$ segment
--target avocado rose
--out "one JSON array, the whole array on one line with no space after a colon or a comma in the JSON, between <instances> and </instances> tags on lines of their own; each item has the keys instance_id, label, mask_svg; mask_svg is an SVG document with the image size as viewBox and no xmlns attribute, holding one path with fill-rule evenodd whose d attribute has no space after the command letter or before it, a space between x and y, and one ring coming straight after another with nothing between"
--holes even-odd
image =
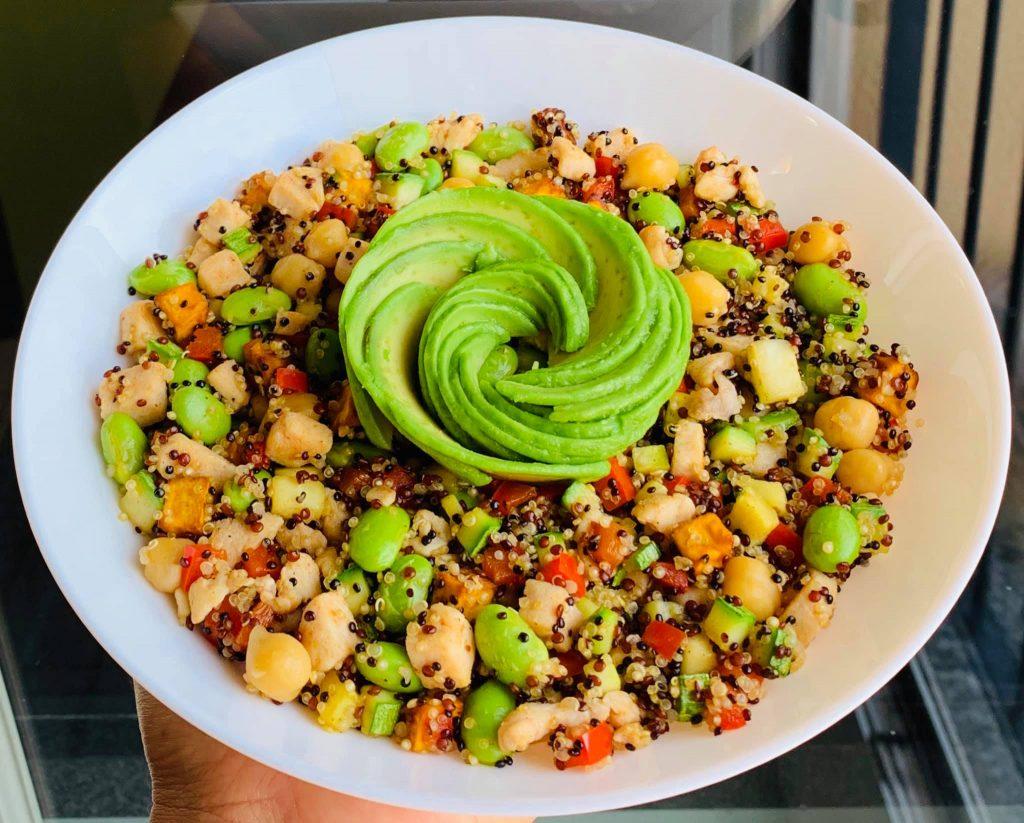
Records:
<instances>
[{"instance_id":1,"label":"avocado rose","mask_svg":"<svg viewBox=\"0 0 1024 823\"><path fill-rule=\"evenodd\" d=\"M674 276L654 265L637 235L626 221L588 205L562 199L529 197L503 188L479 188L435 191L401 210L385 223L350 276L338 311L349 381L362 425L374 444L389 449L394 429L442 464L476 484L486 483L491 475L530 481L558 478L593 479L607 474L607 459L640 439L656 420L660 407L678 386L686 369L692 323L687 296Z\"/></svg>"}]
</instances>

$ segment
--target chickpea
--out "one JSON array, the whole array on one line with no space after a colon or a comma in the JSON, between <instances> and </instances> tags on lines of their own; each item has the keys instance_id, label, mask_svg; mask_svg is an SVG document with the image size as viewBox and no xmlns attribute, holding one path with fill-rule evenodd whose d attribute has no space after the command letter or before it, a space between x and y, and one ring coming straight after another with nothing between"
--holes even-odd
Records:
<instances>
[{"instance_id":1,"label":"chickpea","mask_svg":"<svg viewBox=\"0 0 1024 823\"><path fill-rule=\"evenodd\" d=\"M836 475L839 481L855 494L893 494L903 480L904 466L886 454L868 448L859 448L846 452L842 457Z\"/></svg>"},{"instance_id":2,"label":"chickpea","mask_svg":"<svg viewBox=\"0 0 1024 823\"><path fill-rule=\"evenodd\" d=\"M264 627L256 627L250 635L245 662L246 666L245 679L247 683L272 700L282 703L293 701L309 680L311 672L311 662L309 654L301 642L289 634L268 632Z\"/></svg>"},{"instance_id":3,"label":"chickpea","mask_svg":"<svg viewBox=\"0 0 1024 823\"><path fill-rule=\"evenodd\" d=\"M819 407L814 416L814 427L820 429L826 440L831 446L845 451L870 448L879 424L879 415L875 406L867 400L846 396L830 399Z\"/></svg>"},{"instance_id":4,"label":"chickpea","mask_svg":"<svg viewBox=\"0 0 1024 823\"><path fill-rule=\"evenodd\" d=\"M465 178L457 177L452 177L447 179L442 183L441 188L446 189L455 189L472 188L475 184L471 181Z\"/></svg>"},{"instance_id":5,"label":"chickpea","mask_svg":"<svg viewBox=\"0 0 1024 823\"><path fill-rule=\"evenodd\" d=\"M844 227L842 223L831 223L823 221L813 221L797 228L790 237L789 250L798 264L823 263L833 259L841 252L849 250L849 245L842 233Z\"/></svg>"},{"instance_id":6,"label":"chickpea","mask_svg":"<svg viewBox=\"0 0 1024 823\"><path fill-rule=\"evenodd\" d=\"M182 538L156 538L141 549L139 555L147 581L157 590L164 593L172 593L179 587L181 580L181 569L180 562L184 547L193 542Z\"/></svg>"},{"instance_id":7,"label":"chickpea","mask_svg":"<svg viewBox=\"0 0 1024 823\"><path fill-rule=\"evenodd\" d=\"M333 218L316 223L304 239L305 255L325 267L333 267L340 252L344 249L348 236L348 229L344 222L339 219Z\"/></svg>"},{"instance_id":8,"label":"chickpea","mask_svg":"<svg viewBox=\"0 0 1024 823\"><path fill-rule=\"evenodd\" d=\"M774 571L770 565L761 560L744 556L738 556L730 559L725 566L723 591L726 595L739 597L743 605L753 613L758 620L763 620L775 613L781 606L781 591L772 578Z\"/></svg>"},{"instance_id":9,"label":"chickpea","mask_svg":"<svg viewBox=\"0 0 1024 823\"><path fill-rule=\"evenodd\" d=\"M715 326L728 309L730 291L711 274L697 268L677 275L690 300L693 325L705 327Z\"/></svg>"},{"instance_id":10,"label":"chickpea","mask_svg":"<svg viewBox=\"0 0 1024 823\"><path fill-rule=\"evenodd\" d=\"M290 254L277 261L271 273L271 284L298 301L317 299L326 275L324 265L301 254Z\"/></svg>"},{"instance_id":11,"label":"chickpea","mask_svg":"<svg viewBox=\"0 0 1024 823\"><path fill-rule=\"evenodd\" d=\"M679 161L671 155L665 147L657 143L646 143L636 147L625 160L625 169L622 181L623 189L640 189L661 190L666 189L674 183L679 170Z\"/></svg>"}]
</instances>

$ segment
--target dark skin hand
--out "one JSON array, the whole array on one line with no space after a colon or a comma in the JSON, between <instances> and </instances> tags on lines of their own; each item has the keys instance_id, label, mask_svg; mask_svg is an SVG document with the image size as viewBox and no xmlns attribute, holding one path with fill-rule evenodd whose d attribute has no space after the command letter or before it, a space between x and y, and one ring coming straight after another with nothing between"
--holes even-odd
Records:
<instances>
[{"instance_id":1,"label":"dark skin hand","mask_svg":"<svg viewBox=\"0 0 1024 823\"><path fill-rule=\"evenodd\" d=\"M212 739L174 714L136 684L135 689L139 721L146 755L152 775L153 801L151 820L155 823L291 823L322 823L333 820L349 820L364 823L501 823L529 823L530 818L498 818L468 815L450 815L406 810L336 793L304 782L262 765Z\"/></svg>"}]
</instances>

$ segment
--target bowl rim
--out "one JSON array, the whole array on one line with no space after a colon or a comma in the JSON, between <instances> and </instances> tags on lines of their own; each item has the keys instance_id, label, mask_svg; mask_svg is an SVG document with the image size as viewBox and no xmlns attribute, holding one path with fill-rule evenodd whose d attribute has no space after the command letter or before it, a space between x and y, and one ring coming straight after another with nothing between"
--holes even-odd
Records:
<instances>
[{"instance_id":1,"label":"bowl rim","mask_svg":"<svg viewBox=\"0 0 1024 823\"><path fill-rule=\"evenodd\" d=\"M972 577L994 527L1007 477L1012 437L1010 383L1001 341L994 316L976 273L954 236L923 195L879 151L846 126L804 98L775 83L730 62L677 43L617 27L544 17L507 15L471 15L418 20L373 27L324 39L282 54L241 72L189 102L144 137L104 176L78 210L62 234L36 284L20 335L12 385L12 438L16 476L33 537L49 569L76 615L115 662L159 701L195 727L238 752L296 778L338 792L332 773L308 762L300 769L273 746L240 739L212 712L177 702L170 684L149 681L144 670L128 663L133 654L91 621L88 606L81 597L73 595L55 559L61 551L46 546L41 538L45 508L26 494L23 479L35 471L26 457L30 445L25 412L21 407L22 388L30 378L26 366L27 355L22 346L26 330L39 321L40 303L35 297L58 277L53 258L104 189L124 173L129 161L160 134L173 128L198 102L211 102L241 83L275 71L279 65L338 43L379 36L384 30L417 29L426 32L442 26L449 37L457 27L498 26L511 23L547 30L566 29L610 33L645 47L683 51L689 59L742 78L744 82L781 97L834 133L838 132L869 153L882 173L925 209L951 247L962 274L973 299L983 308L985 337L978 342L987 359L997 361L998 382L992 441L998 452L988 474L989 492L959 573L948 580L938 601L946 605L933 611L849 698L791 726L788 731L758 746L756 758L723 768L701 786L686 787L672 777L636 787L613 786L592 799L568 796L554 810L546 800L536 801L529 797L503 798L484 809L457 796L432 794L416 796L413 808L430 811L496 814L576 814L619 808L658 800L718 783L775 759L826 730L870 698L913 658L946 618ZM359 787L342 791L369 800L395 806L395 793Z\"/></svg>"}]
</instances>

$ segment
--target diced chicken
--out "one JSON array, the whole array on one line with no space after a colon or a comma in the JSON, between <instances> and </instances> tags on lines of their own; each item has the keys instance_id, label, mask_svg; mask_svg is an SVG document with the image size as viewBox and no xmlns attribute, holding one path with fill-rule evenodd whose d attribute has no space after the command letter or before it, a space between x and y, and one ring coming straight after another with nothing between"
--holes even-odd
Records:
<instances>
[{"instance_id":1,"label":"diced chicken","mask_svg":"<svg viewBox=\"0 0 1024 823\"><path fill-rule=\"evenodd\" d=\"M697 157L694 164L695 183L694 192L698 198L712 202L729 201L736 197L738 190L735 180L737 169L728 163L724 154L717 147L713 146L702 151Z\"/></svg>"},{"instance_id":2,"label":"diced chicken","mask_svg":"<svg viewBox=\"0 0 1024 823\"><path fill-rule=\"evenodd\" d=\"M725 420L739 413L742 409L743 401L731 380L724 376L723 372L734 367L736 357L728 352L720 352L695 359L689 364L688 372L699 388L685 395L680 405L687 409L688 417L698 421Z\"/></svg>"},{"instance_id":3,"label":"diced chicken","mask_svg":"<svg viewBox=\"0 0 1024 823\"><path fill-rule=\"evenodd\" d=\"M314 156L316 158L315 165L329 174L334 174L343 172L368 171L370 165L359 148L354 143L331 140L326 140L318 148Z\"/></svg>"},{"instance_id":4,"label":"diced chicken","mask_svg":"<svg viewBox=\"0 0 1024 823\"><path fill-rule=\"evenodd\" d=\"M565 111L553 107L550 107L535 111L531 114L531 132L536 144L540 146L550 146L556 137L564 137L576 145L579 141L579 132L578 125L568 119Z\"/></svg>"},{"instance_id":5,"label":"diced chicken","mask_svg":"<svg viewBox=\"0 0 1024 823\"><path fill-rule=\"evenodd\" d=\"M743 467L754 476L761 477L771 469L777 467L780 461L787 457L786 442L776 443L769 441L757 442L755 459Z\"/></svg>"},{"instance_id":6,"label":"diced chicken","mask_svg":"<svg viewBox=\"0 0 1024 823\"><path fill-rule=\"evenodd\" d=\"M217 298L225 297L237 288L243 287L255 282L236 253L227 248L210 255L198 265L198 285L207 296Z\"/></svg>"},{"instance_id":7,"label":"diced chicken","mask_svg":"<svg viewBox=\"0 0 1024 823\"><path fill-rule=\"evenodd\" d=\"M436 602L428 608L422 620L412 620L406 627L406 648L410 661L426 687L450 690L468 687L472 678L475 655L475 646L472 626L465 616L454 607Z\"/></svg>"},{"instance_id":8,"label":"diced chicken","mask_svg":"<svg viewBox=\"0 0 1024 823\"><path fill-rule=\"evenodd\" d=\"M199 234L187 254L186 261L193 269L197 269L203 262L218 251L220 247L219 243L211 243Z\"/></svg>"},{"instance_id":9,"label":"diced chicken","mask_svg":"<svg viewBox=\"0 0 1024 823\"><path fill-rule=\"evenodd\" d=\"M699 478L705 466L705 436L703 426L699 423L689 420L679 420L675 425L675 430L672 453L671 470L672 474L679 478L690 480Z\"/></svg>"},{"instance_id":10,"label":"diced chicken","mask_svg":"<svg viewBox=\"0 0 1024 823\"><path fill-rule=\"evenodd\" d=\"M344 533L343 528L346 524L350 514L348 507L342 499L340 493L333 492L328 494L325 509L320 521L321 528L330 544L340 544Z\"/></svg>"},{"instance_id":11,"label":"diced chicken","mask_svg":"<svg viewBox=\"0 0 1024 823\"><path fill-rule=\"evenodd\" d=\"M713 387L721 373L735 367L735 356L727 352L719 352L691 360L686 371L697 385L703 387Z\"/></svg>"},{"instance_id":12,"label":"diced chicken","mask_svg":"<svg viewBox=\"0 0 1024 823\"><path fill-rule=\"evenodd\" d=\"M739 187L747 201L754 208L759 209L764 208L767 203L765 196L760 184L757 173L751 166L745 165L740 168Z\"/></svg>"},{"instance_id":13,"label":"diced chicken","mask_svg":"<svg viewBox=\"0 0 1024 823\"><path fill-rule=\"evenodd\" d=\"M445 552L451 537L450 527L446 519L426 509L416 511L412 519L411 529L405 540L405 546L426 557L434 557Z\"/></svg>"},{"instance_id":14,"label":"diced chicken","mask_svg":"<svg viewBox=\"0 0 1024 823\"><path fill-rule=\"evenodd\" d=\"M334 274L337 280L343 284L347 282L356 264L370 247L368 241L350 236L339 255L335 265Z\"/></svg>"},{"instance_id":15,"label":"diced chicken","mask_svg":"<svg viewBox=\"0 0 1024 823\"><path fill-rule=\"evenodd\" d=\"M826 628L831 621L835 610L835 598L838 593L837 581L814 569L810 574L810 580L790 602L780 618L780 625L790 624L794 630L799 646L797 660L802 658L808 646L822 629ZM811 594L816 593L816 599L812 599Z\"/></svg>"},{"instance_id":16,"label":"diced chicken","mask_svg":"<svg viewBox=\"0 0 1024 823\"><path fill-rule=\"evenodd\" d=\"M359 639L355 631L356 623L341 591L329 591L315 595L305 607L298 628L299 639L309 654L313 671L324 672L338 668L347 658L354 654Z\"/></svg>"},{"instance_id":17,"label":"diced chicken","mask_svg":"<svg viewBox=\"0 0 1024 823\"><path fill-rule=\"evenodd\" d=\"M620 727L639 722L641 718L640 708L633 697L620 689L606 693L596 701L608 711L607 720L614 727Z\"/></svg>"},{"instance_id":18,"label":"diced chicken","mask_svg":"<svg viewBox=\"0 0 1024 823\"><path fill-rule=\"evenodd\" d=\"M270 604L276 614L285 614L294 610L317 595L321 591L320 572L315 560L308 554L301 552L296 559L286 562L282 568L280 577L277 582L276 596L271 600Z\"/></svg>"},{"instance_id":19,"label":"diced chicken","mask_svg":"<svg viewBox=\"0 0 1024 823\"><path fill-rule=\"evenodd\" d=\"M296 468L308 465L323 466L333 441L333 435L329 428L303 414L286 410L272 425L266 439L266 453L269 458L280 465Z\"/></svg>"},{"instance_id":20,"label":"diced chicken","mask_svg":"<svg viewBox=\"0 0 1024 823\"><path fill-rule=\"evenodd\" d=\"M521 151L509 157L499 161L491 165L491 173L507 181L511 182L523 177L529 173L543 172L549 168L549 152L543 148L538 149Z\"/></svg>"},{"instance_id":21,"label":"diced chicken","mask_svg":"<svg viewBox=\"0 0 1024 823\"><path fill-rule=\"evenodd\" d=\"M624 160L638 143L638 139L630 129L624 127L608 131L600 131L589 135L585 148L588 153L593 156L613 157L618 161Z\"/></svg>"},{"instance_id":22,"label":"diced chicken","mask_svg":"<svg viewBox=\"0 0 1024 823\"><path fill-rule=\"evenodd\" d=\"M124 370L107 373L97 392L101 418L105 419L115 412L122 412L133 418L140 426L145 427L159 422L166 417L168 402L167 385L174 373L161 363L148 361Z\"/></svg>"},{"instance_id":23,"label":"diced chicken","mask_svg":"<svg viewBox=\"0 0 1024 823\"><path fill-rule=\"evenodd\" d=\"M467 115L451 115L447 117L439 117L431 121L427 125L431 146L449 152L460 149L465 149L483 129L483 119L478 113Z\"/></svg>"},{"instance_id":24,"label":"diced chicken","mask_svg":"<svg viewBox=\"0 0 1024 823\"><path fill-rule=\"evenodd\" d=\"M304 523L299 523L293 526L286 526L277 533L277 540L286 551L304 551L316 557L327 548L327 539L323 532Z\"/></svg>"},{"instance_id":25,"label":"diced chicken","mask_svg":"<svg viewBox=\"0 0 1024 823\"><path fill-rule=\"evenodd\" d=\"M274 540L284 522L280 516L268 513L261 516L258 522L259 530L234 518L215 521L208 539L212 548L225 552L228 565L233 566L240 561L243 553L256 549L262 542Z\"/></svg>"},{"instance_id":26,"label":"diced chicken","mask_svg":"<svg viewBox=\"0 0 1024 823\"><path fill-rule=\"evenodd\" d=\"M643 242L654 264L663 269L673 270L682 265L683 255L682 244L679 238L669 233L663 226L652 224L644 227L639 233L640 238Z\"/></svg>"},{"instance_id":27,"label":"diced chicken","mask_svg":"<svg viewBox=\"0 0 1024 823\"><path fill-rule=\"evenodd\" d=\"M555 160L558 174L567 179L577 181L594 176L596 172L595 160L573 142L563 137L554 137L550 145L550 153Z\"/></svg>"},{"instance_id":28,"label":"diced chicken","mask_svg":"<svg viewBox=\"0 0 1024 823\"><path fill-rule=\"evenodd\" d=\"M752 335L743 335L721 336L713 332L708 331L704 331L703 336L706 343L712 346L716 345L721 347L722 352L738 355L747 350L754 339Z\"/></svg>"},{"instance_id":29,"label":"diced chicken","mask_svg":"<svg viewBox=\"0 0 1024 823\"><path fill-rule=\"evenodd\" d=\"M547 645L559 651L567 651L572 645L572 634L585 619L566 588L537 579L531 579L526 582L523 596L519 601L521 616L534 631Z\"/></svg>"},{"instance_id":30,"label":"diced chicken","mask_svg":"<svg viewBox=\"0 0 1024 823\"><path fill-rule=\"evenodd\" d=\"M696 512L694 503L687 495L679 493L658 493L647 496L634 506L633 515L639 522L659 533L669 534L678 526L694 517Z\"/></svg>"},{"instance_id":31,"label":"diced chicken","mask_svg":"<svg viewBox=\"0 0 1024 823\"><path fill-rule=\"evenodd\" d=\"M243 369L238 363L233 360L228 359L219 364L208 373L206 380L208 386L218 393L223 401L229 413L234 413L248 403L250 396Z\"/></svg>"},{"instance_id":32,"label":"diced chicken","mask_svg":"<svg viewBox=\"0 0 1024 823\"><path fill-rule=\"evenodd\" d=\"M158 434L153 441L153 459L160 475L165 478L194 476L207 478L215 488L221 489L226 482L233 478L237 467L229 461L206 446L179 432L170 435ZM187 460L182 460L182 456L187 456Z\"/></svg>"},{"instance_id":33,"label":"diced chicken","mask_svg":"<svg viewBox=\"0 0 1024 823\"><path fill-rule=\"evenodd\" d=\"M137 300L122 310L119 320L119 350L128 355L133 356L145 352L147 342L166 335L155 313L155 305L152 300Z\"/></svg>"},{"instance_id":34,"label":"diced chicken","mask_svg":"<svg viewBox=\"0 0 1024 823\"><path fill-rule=\"evenodd\" d=\"M223 235L233 230L250 224L251 218L238 202L218 198L208 208L197 226L197 230L203 239L219 248Z\"/></svg>"},{"instance_id":35,"label":"diced chicken","mask_svg":"<svg viewBox=\"0 0 1024 823\"><path fill-rule=\"evenodd\" d=\"M268 196L268 201L271 206L286 215L296 218L306 218L316 212L323 206L325 200L322 171L314 167L293 167L278 176Z\"/></svg>"},{"instance_id":36,"label":"diced chicken","mask_svg":"<svg viewBox=\"0 0 1024 823\"><path fill-rule=\"evenodd\" d=\"M213 609L217 607L229 593L229 588L227 582L227 573L225 572L209 578L201 577L194 581L187 592L190 610L190 618L193 624L197 625L201 623Z\"/></svg>"},{"instance_id":37,"label":"diced chicken","mask_svg":"<svg viewBox=\"0 0 1024 823\"><path fill-rule=\"evenodd\" d=\"M521 704L508 714L499 726L498 735L498 745L504 752L523 752L533 743L545 738L560 725L571 726L581 725L588 722L591 715L576 697L566 697L558 703L529 702Z\"/></svg>"}]
</instances>

